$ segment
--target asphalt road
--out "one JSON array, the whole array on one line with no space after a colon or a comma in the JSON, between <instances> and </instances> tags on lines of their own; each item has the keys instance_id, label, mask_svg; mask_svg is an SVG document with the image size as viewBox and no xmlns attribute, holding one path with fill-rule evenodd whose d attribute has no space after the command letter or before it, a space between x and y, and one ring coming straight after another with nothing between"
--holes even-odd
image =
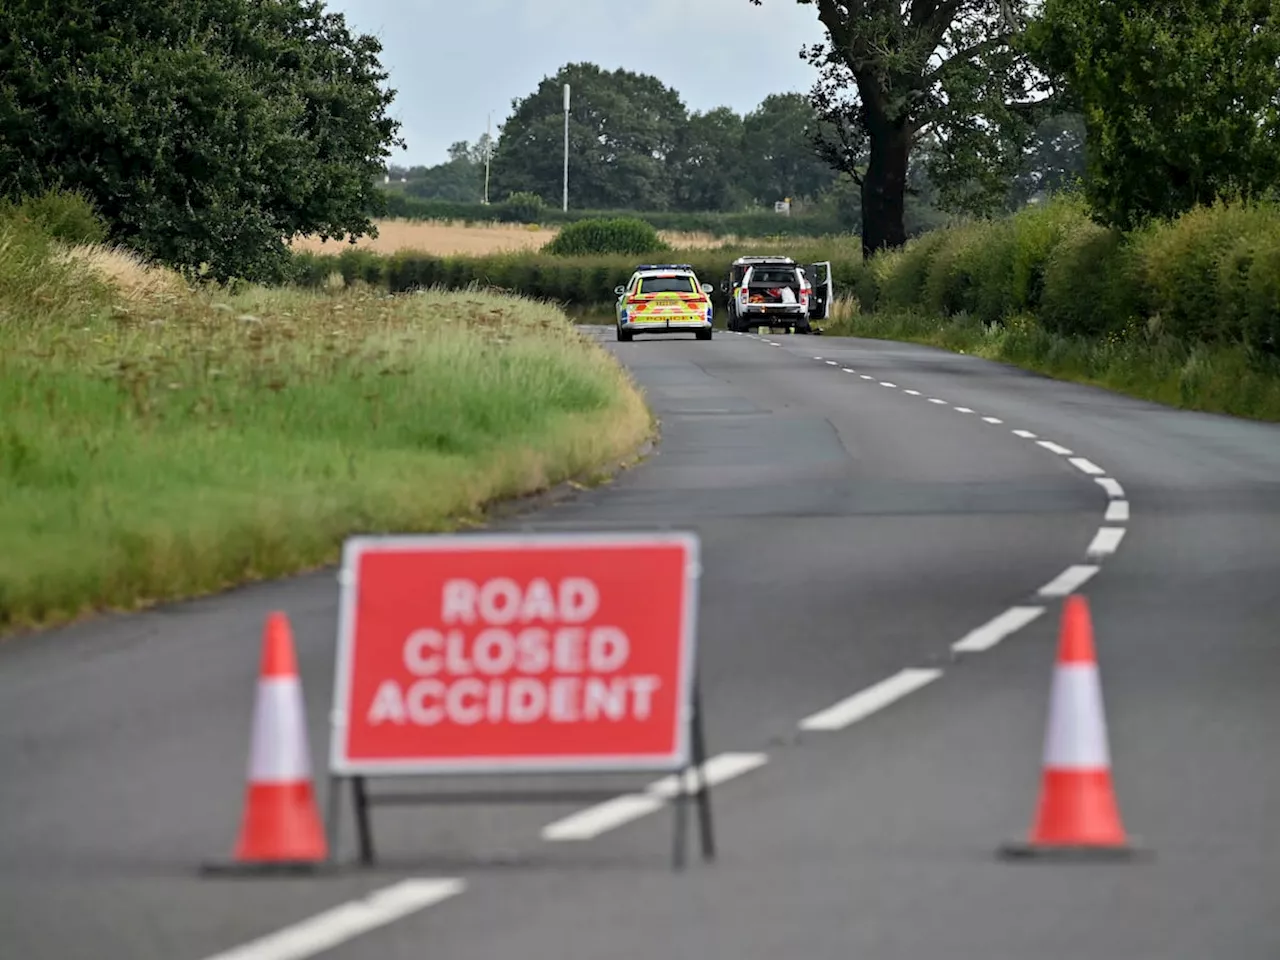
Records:
<instances>
[{"instance_id":1,"label":"asphalt road","mask_svg":"<svg viewBox=\"0 0 1280 960\"><path fill-rule=\"evenodd\" d=\"M714 793L720 859L672 874L669 809L606 830L579 842L544 841L543 827L579 813L577 806L378 809L374 820L383 866L312 879L213 880L197 876L200 861L228 852L238 822L262 619L283 608L296 629L316 764L324 760L337 589L330 571L134 616L109 618L0 645L0 955L27 960L275 960L313 955L325 935L340 943L322 955L340 960L604 960L667 957L743 960L1275 959L1280 939L1280 428L1179 412L921 347L823 337L717 335L715 340L608 342L646 388L664 426L658 454L609 485L510 523L544 529L696 528L704 548L700 630L710 751L727 774ZM993 856L999 843L1026 830L1033 812L1063 573L1072 569L1092 605L1121 812L1155 857L1118 865L1008 864ZM385 896L370 902L368 932L346 939L362 921L328 911L408 878L461 880L396 920ZM868 687L875 691L842 729L803 731L800 723ZM1017 606L1035 618L1008 634L987 625Z\"/></svg>"}]
</instances>

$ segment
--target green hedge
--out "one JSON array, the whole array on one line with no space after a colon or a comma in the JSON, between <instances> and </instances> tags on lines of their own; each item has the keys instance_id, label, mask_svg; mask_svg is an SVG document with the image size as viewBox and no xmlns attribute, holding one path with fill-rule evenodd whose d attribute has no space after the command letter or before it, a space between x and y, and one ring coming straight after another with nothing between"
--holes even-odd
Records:
<instances>
[{"instance_id":1,"label":"green hedge","mask_svg":"<svg viewBox=\"0 0 1280 960\"><path fill-rule=\"evenodd\" d=\"M463 256L435 256L411 251L385 256L362 249L349 249L338 255L323 255L306 252L295 253L291 281L305 287L319 287L335 274L340 274L347 285L361 281L396 293L426 288L462 289L473 285L509 291L579 307L590 307L610 303L615 299L614 288L625 283L639 262L652 261L687 263L694 268L701 282L714 285L713 302L723 308L725 295L718 289L735 257L746 254L788 255L801 263L831 261L836 295L851 292L862 268L860 245L854 240L815 246L779 244L768 249L673 251L655 259L629 256L566 257L541 253L521 252L479 257Z\"/></svg>"},{"instance_id":2,"label":"green hedge","mask_svg":"<svg viewBox=\"0 0 1280 960\"><path fill-rule=\"evenodd\" d=\"M652 225L634 218L584 220L564 226L552 241L543 247L543 252L559 256L586 256L613 255L648 256L669 251L671 247L660 236Z\"/></svg>"},{"instance_id":3,"label":"green hedge","mask_svg":"<svg viewBox=\"0 0 1280 960\"><path fill-rule=\"evenodd\" d=\"M525 203L500 203L487 205L415 198L398 191L386 190L387 216L411 219L460 221L478 223L497 221L514 223L533 222L551 226L593 219L636 218L648 223L658 230L705 233L719 237L733 236L756 237L822 237L846 234L856 227L843 222L835 212L826 210L783 216L767 210L732 213L661 211L621 211L563 210L551 207L538 208Z\"/></svg>"},{"instance_id":4,"label":"green hedge","mask_svg":"<svg viewBox=\"0 0 1280 960\"><path fill-rule=\"evenodd\" d=\"M1126 235L1093 223L1080 197L1063 195L1004 219L974 222L938 229L854 268L849 283L862 311L915 311L1000 324L1014 317L1032 316L1051 333L1086 337L1165 336L1187 343L1238 344L1271 349L1280 338L1280 206L1269 204L1223 204L1196 209L1172 221L1156 223Z\"/></svg>"}]
</instances>

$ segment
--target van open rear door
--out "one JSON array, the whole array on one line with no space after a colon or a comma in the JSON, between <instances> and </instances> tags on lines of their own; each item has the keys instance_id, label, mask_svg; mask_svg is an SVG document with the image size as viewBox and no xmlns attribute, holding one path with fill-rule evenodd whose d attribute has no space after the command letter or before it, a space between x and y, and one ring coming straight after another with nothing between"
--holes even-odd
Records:
<instances>
[{"instance_id":1,"label":"van open rear door","mask_svg":"<svg viewBox=\"0 0 1280 960\"><path fill-rule=\"evenodd\" d=\"M805 272L810 282L812 289L809 306L809 318L815 320L824 320L829 318L833 300L833 285L831 273L831 262L814 263L805 267Z\"/></svg>"}]
</instances>

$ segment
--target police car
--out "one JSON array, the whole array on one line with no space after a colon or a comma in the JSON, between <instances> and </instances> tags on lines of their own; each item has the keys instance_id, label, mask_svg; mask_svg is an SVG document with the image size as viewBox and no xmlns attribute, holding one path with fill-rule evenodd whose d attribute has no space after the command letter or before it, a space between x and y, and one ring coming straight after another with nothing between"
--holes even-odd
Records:
<instances>
[{"instance_id":1,"label":"police car","mask_svg":"<svg viewBox=\"0 0 1280 960\"><path fill-rule=\"evenodd\" d=\"M713 309L710 296L714 288L709 284L700 284L690 264L649 264L638 266L626 285L614 289L618 298L615 306L617 339L630 342L635 334L668 334L694 332L698 340L711 340L713 333Z\"/></svg>"}]
</instances>

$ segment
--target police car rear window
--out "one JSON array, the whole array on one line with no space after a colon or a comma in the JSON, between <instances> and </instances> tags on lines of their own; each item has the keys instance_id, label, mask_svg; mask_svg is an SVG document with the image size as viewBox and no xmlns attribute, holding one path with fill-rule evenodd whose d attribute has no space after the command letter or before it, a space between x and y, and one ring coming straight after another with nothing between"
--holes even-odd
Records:
<instances>
[{"instance_id":1,"label":"police car rear window","mask_svg":"<svg viewBox=\"0 0 1280 960\"><path fill-rule=\"evenodd\" d=\"M697 292L692 278L687 276L655 276L640 278L638 292L647 294L669 292L688 293Z\"/></svg>"}]
</instances>

